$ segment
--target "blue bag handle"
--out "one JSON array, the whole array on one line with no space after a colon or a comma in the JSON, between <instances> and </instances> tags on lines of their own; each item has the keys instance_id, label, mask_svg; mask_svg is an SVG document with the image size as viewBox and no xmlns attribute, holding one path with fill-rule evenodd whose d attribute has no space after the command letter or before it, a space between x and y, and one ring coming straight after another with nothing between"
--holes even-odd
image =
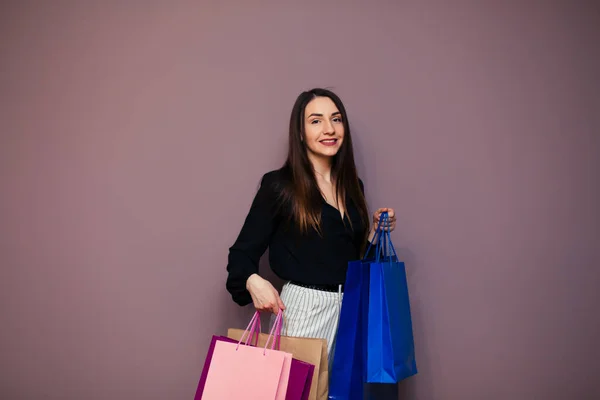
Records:
<instances>
[{"instance_id":1,"label":"blue bag handle","mask_svg":"<svg viewBox=\"0 0 600 400\"><path fill-rule=\"evenodd\" d=\"M381 254L383 250L383 256L384 260L387 256L388 242L391 249L390 260L390 264L392 261L391 255L395 256L396 260L398 259L397 254L391 240L391 236L389 231L382 229L382 222L389 222L389 216L388 212L382 212L380 218L374 237L374 239L377 239L376 250L376 262L380 261ZM368 255L374 242L370 242L368 247L363 257L363 261L366 261L367 253Z\"/></svg>"},{"instance_id":2,"label":"blue bag handle","mask_svg":"<svg viewBox=\"0 0 600 400\"><path fill-rule=\"evenodd\" d=\"M383 218L380 217L379 223L373 238L373 240L378 239L378 238L381 234L381 226ZM364 254L363 259L362 261L366 261L366 257L369 253L373 245L373 241L369 241L369 245L367 249ZM379 254L379 240L377 240L376 251L377 254Z\"/></svg>"},{"instance_id":3,"label":"blue bag handle","mask_svg":"<svg viewBox=\"0 0 600 400\"><path fill-rule=\"evenodd\" d=\"M391 233L387 230L382 230L381 234L382 238L380 238L378 243L381 242L381 248L383 248L383 258L389 257L390 265L393 261L392 255L397 262L398 257L392 242L391 237ZM389 216L387 212L383 212L381 218L385 222L389 222ZM388 254L388 248L392 249L391 250L390 254ZM375 261L380 261L378 256L378 259Z\"/></svg>"}]
</instances>

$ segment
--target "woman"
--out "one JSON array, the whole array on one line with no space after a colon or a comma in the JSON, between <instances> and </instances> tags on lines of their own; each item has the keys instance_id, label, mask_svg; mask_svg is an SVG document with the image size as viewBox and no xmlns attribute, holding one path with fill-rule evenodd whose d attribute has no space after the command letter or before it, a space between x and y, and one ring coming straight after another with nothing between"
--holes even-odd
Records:
<instances>
[{"instance_id":1,"label":"woman","mask_svg":"<svg viewBox=\"0 0 600 400\"><path fill-rule=\"evenodd\" d=\"M362 181L357 176L347 115L343 104L337 95L326 89L314 89L300 94L294 105L290 119L288 156L283 168L265 174L237 239L229 250L227 288L236 303L242 306L252 303L257 310L277 314L280 309L285 311L285 336L325 338L331 353L337 330L344 282L349 261L360 259L369 241L373 240L381 213L387 210L390 223L385 229L393 230L395 226L394 210L380 207L374 214L370 225ZM268 246L270 266L277 276L286 281L280 296L272 284L259 275L258 263Z\"/></svg>"}]
</instances>

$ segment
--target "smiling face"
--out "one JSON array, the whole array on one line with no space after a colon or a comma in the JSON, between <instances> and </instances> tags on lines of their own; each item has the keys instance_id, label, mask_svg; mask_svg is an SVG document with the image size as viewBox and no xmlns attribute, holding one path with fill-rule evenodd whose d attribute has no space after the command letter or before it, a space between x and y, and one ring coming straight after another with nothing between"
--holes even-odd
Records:
<instances>
[{"instance_id":1,"label":"smiling face","mask_svg":"<svg viewBox=\"0 0 600 400\"><path fill-rule=\"evenodd\" d=\"M304 114L304 141L306 145L309 156L330 158L336 155L341 147L344 139L344 130L343 117L333 101L327 97L316 97L307 104Z\"/></svg>"}]
</instances>

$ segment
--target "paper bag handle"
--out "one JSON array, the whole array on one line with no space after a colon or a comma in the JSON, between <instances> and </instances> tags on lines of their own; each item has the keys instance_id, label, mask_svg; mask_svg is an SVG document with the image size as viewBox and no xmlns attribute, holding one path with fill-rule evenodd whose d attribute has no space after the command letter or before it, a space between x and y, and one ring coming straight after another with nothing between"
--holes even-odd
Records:
<instances>
[{"instance_id":1,"label":"paper bag handle","mask_svg":"<svg viewBox=\"0 0 600 400\"><path fill-rule=\"evenodd\" d=\"M256 344L257 344L260 331L260 315L258 311L256 311L253 316L244 332L241 337L236 348L236 351L241 344L249 345L251 343L255 333L256 333ZM248 335L248 340L244 343L244 338ZM258 332L256 331L258 327Z\"/></svg>"}]
</instances>

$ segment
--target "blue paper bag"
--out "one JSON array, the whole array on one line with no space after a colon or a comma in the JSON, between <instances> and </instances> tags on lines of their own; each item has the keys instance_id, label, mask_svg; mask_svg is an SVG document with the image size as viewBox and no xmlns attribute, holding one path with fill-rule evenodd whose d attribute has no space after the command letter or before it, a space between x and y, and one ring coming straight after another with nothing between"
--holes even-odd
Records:
<instances>
[{"instance_id":1,"label":"blue paper bag","mask_svg":"<svg viewBox=\"0 0 600 400\"><path fill-rule=\"evenodd\" d=\"M337 335L333 352L333 362L330 374L329 390L328 400L363 400L364 377L366 352L366 329L367 323L366 319L368 307L369 271L369 265L360 261L349 262Z\"/></svg>"},{"instance_id":2,"label":"blue paper bag","mask_svg":"<svg viewBox=\"0 0 600 400\"><path fill-rule=\"evenodd\" d=\"M396 383L417 373L409 297L405 266L403 262L399 262L388 231L378 229L378 248L376 261L370 264L369 273L369 287L367 345L368 350L366 374L366 381L370 383ZM385 223L388 218L387 213L382 213L381 219Z\"/></svg>"},{"instance_id":3,"label":"blue paper bag","mask_svg":"<svg viewBox=\"0 0 600 400\"><path fill-rule=\"evenodd\" d=\"M368 249L363 260L349 262L337 336L333 352L333 363L330 373L329 400L347 400L380 399L382 390L388 394L384 398L392 398L397 389L394 385L380 385L397 382L417 373L407 284L404 263L399 262L388 233L381 228L382 223L388 222L388 213L382 213L376 235L377 242L375 254L368 259L372 245ZM387 250L388 245L393 251Z\"/></svg>"}]
</instances>

